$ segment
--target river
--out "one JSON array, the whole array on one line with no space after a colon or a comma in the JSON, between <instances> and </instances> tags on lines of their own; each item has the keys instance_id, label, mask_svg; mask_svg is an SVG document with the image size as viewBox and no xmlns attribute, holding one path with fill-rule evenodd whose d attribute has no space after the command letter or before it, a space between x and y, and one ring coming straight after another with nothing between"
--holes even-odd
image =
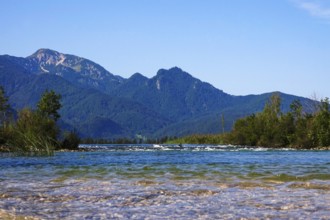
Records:
<instances>
[{"instance_id":1,"label":"river","mask_svg":"<svg viewBox=\"0 0 330 220\"><path fill-rule=\"evenodd\" d=\"M57 152L53 157L14 157L3 153L0 157L0 218L9 219L24 217L31 219L241 219L330 219L330 151L303 151L284 149L251 148L245 147L225 146L187 145L182 146L170 145L85 145L80 147L91 150L86 152Z\"/></svg>"}]
</instances>

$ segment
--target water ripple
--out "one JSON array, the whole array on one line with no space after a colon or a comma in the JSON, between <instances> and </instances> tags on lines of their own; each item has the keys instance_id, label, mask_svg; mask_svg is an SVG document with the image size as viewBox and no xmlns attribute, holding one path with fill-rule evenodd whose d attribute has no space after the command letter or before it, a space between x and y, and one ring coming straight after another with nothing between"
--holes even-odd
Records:
<instances>
[{"instance_id":1,"label":"water ripple","mask_svg":"<svg viewBox=\"0 0 330 220\"><path fill-rule=\"evenodd\" d=\"M327 219L330 214L330 151L259 151L252 150L232 151L197 151L179 149L167 151L127 151L123 150L86 152L56 153L54 157L40 158L0 157L0 219L17 219L25 217L29 219L214 219Z\"/></svg>"}]
</instances>

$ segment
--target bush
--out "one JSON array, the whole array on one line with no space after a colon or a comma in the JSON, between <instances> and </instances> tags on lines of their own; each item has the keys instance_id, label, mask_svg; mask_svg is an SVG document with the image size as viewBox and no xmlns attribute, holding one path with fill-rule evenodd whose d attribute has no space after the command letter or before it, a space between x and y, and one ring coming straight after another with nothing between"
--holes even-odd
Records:
<instances>
[{"instance_id":1,"label":"bush","mask_svg":"<svg viewBox=\"0 0 330 220\"><path fill-rule=\"evenodd\" d=\"M81 140L80 139L76 131L72 131L64 134L64 139L61 144L61 149L77 150Z\"/></svg>"},{"instance_id":2,"label":"bush","mask_svg":"<svg viewBox=\"0 0 330 220\"><path fill-rule=\"evenodd\" d=\"M54 120L50 119L39 113L30 109L24 109L19 112L17 123L10 125L10 137L8 143L12 150L16 152L34 152L34 153L50 155L53 154L53 151L58 144L57 142L57 138L59 130Z\"/></svg>"}]
</instances>

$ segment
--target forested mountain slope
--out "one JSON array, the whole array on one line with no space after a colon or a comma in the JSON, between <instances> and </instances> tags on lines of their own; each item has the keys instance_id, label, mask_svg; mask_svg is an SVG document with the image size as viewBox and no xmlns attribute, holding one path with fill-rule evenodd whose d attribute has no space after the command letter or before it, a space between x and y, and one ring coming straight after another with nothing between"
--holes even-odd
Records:
<instances>
[{"instance_id":1,"label":"forested mountain slope","mask_svg":"<svg viewBox=\"0 0 330 220\"><path fill-rule=\"evenodd\" d=\"M0 85L4 87L13 108L17 110L26 107L34 107L43 92L51 89L62 95L61 125L67 129L76 129L82 137L105 138L134 137L138 134L151 138L167 136L179 136L197 133L220 133L224 124L225 130L230 130L235 120L239 118L262 110L271 93L267 93L259 95L235 96L228 94L214 87L210 83L203 82L177 67L168 70L160 69L154 77L148 78L139 73L135 73L128 79L114 75L99 65L89 60L77 56L64 54L48 49L41 49L25 58L4 55L0 56ZM284 111L289 109L290 102L298 98L306 108L314 102L305 98L279 93L282 99Z\"/></svg>"}]
</instances>

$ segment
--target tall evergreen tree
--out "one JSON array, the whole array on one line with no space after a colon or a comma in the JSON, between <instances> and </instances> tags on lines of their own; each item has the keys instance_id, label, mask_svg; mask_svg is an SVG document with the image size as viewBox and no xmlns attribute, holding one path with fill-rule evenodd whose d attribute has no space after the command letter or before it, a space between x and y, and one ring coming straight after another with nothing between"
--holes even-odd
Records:
<instances>
[{"instance_id":1,"label":"tall evergreen tree","mask_svg":"<svg viewBox=\"0 0 330 220\"><path fill-rule=\"evenodd\" d=\"M60 117L60 113L59 115L58 111L62 106L60 102L61 96L60 94L56 94L53 90L50 91L46 90L42 96L40 100L37 105L38 109L39 112L55 120L56 122Z\"/></svg>"},{"instance_id":2,"label":"tall evergreen tree","mask_svg":"<svg viewBox=\"0 0 330 220\"><path fill-rule=\"evenodd\" d=\"M10 120L11 113L10 110L10 106L8 103L8 99L2 86L0 86L0 145L5 145L7 142L10 136L10 133L8 128Z\"/></svg>"},{"instance_id":3,"label":"tall evergreen tree","mask_svg":"<svg viewBox=\"0 0 330 220\"><path fill-rule=\"evenodd\" d=\"M316 142L315 144L318 146L322 146L322 147L326 146L330 146L330 116L329 103L329 99L327 98L323 100L321 100L320 109L319 111L314 118L313 123L313 132L314 138Z\"/></svg>"},{"instance_id":4,"label":"tall evergreen tree","mask_svg":"<svg viewBox=\"0 0 330 220\"><path fill-rule=\"evenodd\" d=\"M0 126L3 126L6 121L8 118L8 117L10 106L8 103L8 98L5 94L5 92L2 86L0 86Z\"/></svg>"},{"instance_id":5,"label":"tall evergreen tree","mask_svg":"<svg viewBox=\"0 0 330 220\"><path fill-rule=\"evenodd\" d=\"M259 118L260 117L262 129L261 136L259 140L259 145L264 146L269 145L273 146L278 145L279 139L278 141L277 133L279 129L279 117L281 114L280 105L281 107L281 100L280 96L276 93L271 96L269 100L266 104L264 110L260 114Z\"/></svg>"}]
</instances>

